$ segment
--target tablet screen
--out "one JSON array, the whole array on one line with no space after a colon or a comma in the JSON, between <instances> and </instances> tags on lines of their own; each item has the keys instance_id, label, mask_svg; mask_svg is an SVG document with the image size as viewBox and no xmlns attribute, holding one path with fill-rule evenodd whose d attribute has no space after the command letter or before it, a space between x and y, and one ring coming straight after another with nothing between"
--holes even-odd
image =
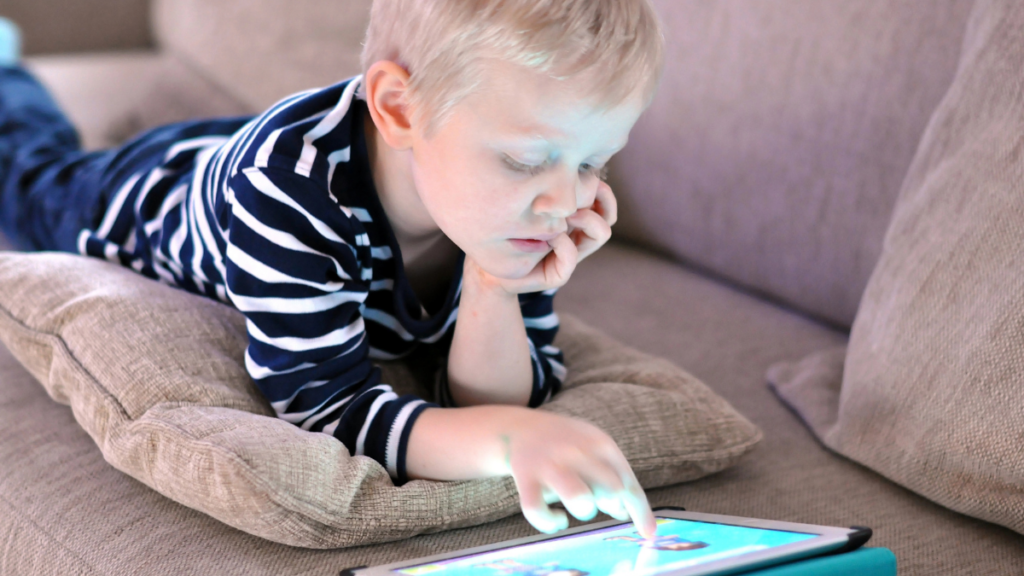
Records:
<instances>
[{"instance_id":1,"label":"tablet screen","mask_svg":"<svg viewBox=\"0 0 1024 576\"><path fill-rule=\"evenodd\" d=\"M411 576L572 576L650 575L815 538L817 534L802 533L669 518L657 518L657 537L652 540L645 540L639 536L632 523L569 535L565 537L542 541L424 564L393 569L395 573Z\"/></svg>"}]
</instances>

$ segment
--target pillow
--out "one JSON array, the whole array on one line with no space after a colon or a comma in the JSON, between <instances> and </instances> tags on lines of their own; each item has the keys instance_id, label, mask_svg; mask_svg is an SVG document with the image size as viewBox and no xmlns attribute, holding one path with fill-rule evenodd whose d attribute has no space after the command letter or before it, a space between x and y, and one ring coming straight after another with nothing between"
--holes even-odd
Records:
<instances>
[{"instance_id":1,"label":"pillow","mask_svg":"<svg viewBox=\"0 0 1024 576\"><path fill-rule=\"evenodd\" d=\"M59 253L0 253L0 339L58 402L65 403L111 465L166 496L243 531L284 544L310 548L335 548L391 541L420 534L479 524L516 514L520 506L512 477L453 482L413 480L397 488L379 463L365 456L352 457L342 443L327 434L308 432L276 417L244 369L245 318L232 307L148 279L129 269L98 259ZM674 365L623 346L566 314L555 343L564 350L568 374L564 389L541 408L585 419L607 431L618 443L645 489L695 479L731 466L763 437L760 431L702 383ZM412 392L430 400L430 376L413 361L381 363L385 380L400 394Z\"/></svg>"},{"instance_id":2,"label":"pillow","mask_svg":"<svg viewBox=\"0 0 1024 576\"><path fill-rule=\"evenodd\" d=\"M800 362L771 366L767 377L781 398L800 414L823 444L941 505L1024 533L1024 202L1024 12L1024 4L1016 0L982 0L974 6L957 75L930 122L900 194L880 258L861 301L847 348L824 350Z\"/></svg>"}]
</instances>

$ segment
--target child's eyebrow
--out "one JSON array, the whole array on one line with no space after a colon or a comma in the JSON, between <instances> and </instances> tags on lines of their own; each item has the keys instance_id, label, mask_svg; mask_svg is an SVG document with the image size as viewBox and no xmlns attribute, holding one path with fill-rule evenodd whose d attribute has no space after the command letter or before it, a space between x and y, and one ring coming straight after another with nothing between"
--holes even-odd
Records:
<instances>
[{"instance_id":1,"label":"child's eyebrow","mask_svg":"<svg viewBox=\"0 0 1024 576\"><path fill-rule=\"evenodd\" d=\"M507 132L507 136L518 144L530 146L536 146L559 147L556 142L566 139L566 134L553 126L545 124L530 124L525 126L514 126ZM612 155L622 150L627 144L629 140L628 137L619 145L600 153Z\"/></svg>"},{"instance_id":2,"label":"child's eyebrow","mask_svg":"<svg viewBox=\"0 0 1024 576\"><path fill-rule=\"evenodd\" d=\"M606 152L606 153L610 154L614 154L620 151L625 148L625 147L628 143L628 137L622 144Z\"/></svg>"},{"instance_id":3,"label":"child's eyebrow","mask_svg":"<svg viewBox=\"0 0 1024 576\"><path fill-rule=\"evenodd\" d=\"M544 138L534 138L528 137L519 141L513 145L541 146L547 148L560 148L553 142ZM596 153L599 155L614 155L623 149L628 143L628 137L623 143L615 147Z\"/></svg>"}]
</instances>

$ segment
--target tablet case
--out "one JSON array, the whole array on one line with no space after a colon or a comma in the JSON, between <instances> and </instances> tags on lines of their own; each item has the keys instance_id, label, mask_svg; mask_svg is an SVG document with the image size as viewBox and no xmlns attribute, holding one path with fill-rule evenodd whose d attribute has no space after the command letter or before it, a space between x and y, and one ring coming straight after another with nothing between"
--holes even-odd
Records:
<instances>
[{"instance_id":1,"label":"tablet case","mask_svg":"<svg viewBox=\"0 0 1024 576\"><path fill-rule=\"evenodd\" d=\"M834 555L813 558L754 571L741 573L743 576L897 576L896 556L887 548L871 547Z\"/></svg>"},{"instance_id":2,"label":"tablet case","mask_svg":"<svg viewBox=\"0 0 1024 576\"><path fill-rule=\"evenodd\" d=\"M896 557L888 548L861 548L855 551L840 554L814 558L750 572L744 572L741 576L896 576ZM366 566L362 566L341 571L339 576L352 576L354 571Z\"/></svg>"}]
</instances>

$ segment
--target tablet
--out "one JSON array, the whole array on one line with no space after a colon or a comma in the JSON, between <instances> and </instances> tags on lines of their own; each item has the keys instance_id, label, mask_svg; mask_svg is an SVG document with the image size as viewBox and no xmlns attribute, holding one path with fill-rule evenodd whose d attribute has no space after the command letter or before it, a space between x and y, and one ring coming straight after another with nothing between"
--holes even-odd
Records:
<instances>
[{"instance_id":1,"label":"tablet","mask_svg":"<svg viewBox=\"0 0 1024 576\"><path fill-rule=\"evenodd\" d=\"M534 536L379 566L343 570L341 575L364 576L564 576L686 576L731 574L812 556L856 549L870 538L871 529L862 527L842 528L690 512L674 507L654 508L658 526L655 539L646 540L639 536L632 522L613 520L585 525L552 534Z\"/></svg>"}]
</instances>

